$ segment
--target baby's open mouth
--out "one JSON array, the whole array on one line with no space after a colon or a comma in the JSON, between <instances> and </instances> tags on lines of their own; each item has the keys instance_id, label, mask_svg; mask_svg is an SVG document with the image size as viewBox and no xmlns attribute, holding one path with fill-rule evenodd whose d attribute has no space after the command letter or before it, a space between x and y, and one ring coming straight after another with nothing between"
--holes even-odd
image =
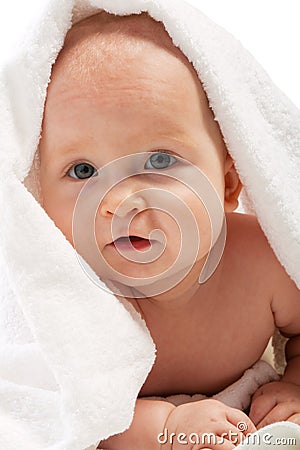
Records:
<instances>
[{"instance_id":1,"label":"baby's open mouth","mask_svg":"<svg viewBox=\"0 0 300 450\"><path fill-rule=\"evenodd\" d=\"M144 250L150 247L151 246L151 242L147 239L138 236L132 235L128 236L124 236L117 239L110 244L113 245L118 249L121 250L132 250L132 247L137 250Z\"/></svg>"}]
</instances>

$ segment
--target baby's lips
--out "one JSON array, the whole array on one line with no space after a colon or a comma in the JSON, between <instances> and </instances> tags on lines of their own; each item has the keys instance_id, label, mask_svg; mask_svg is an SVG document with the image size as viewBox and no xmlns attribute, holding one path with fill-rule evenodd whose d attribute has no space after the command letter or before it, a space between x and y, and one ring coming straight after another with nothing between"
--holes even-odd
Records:
<instances>
[{"instance_id":1,"label":"baby's lips","mask_svg":"<svg viewBox=\"0 0 300 450\"><path fill-rule=\"evenodd\" d=\"M151 242L147 239L135 235L131 235L129 236L124 236L117 239L111 244L109 245L114 245L117 249L126 251L131 250L134 248L136 250L144 250L148 249L151 245Z\"/></svg>"},{"instance_id":2,"label":"baby's lips","mask_svg":"<svg viewBox=\"0 0 300 450\"><path fill-rule=\"evenodd\" d=\"M127 241L129 239L131 241L135 240L144 239L143 237L135 235L123 235L121 236L120 236L111 241L110 244L117 243L115 242ZM147 238L146 238L147 240L149 239Z\"/></svg>"},{"instance_id":3,"label":"baby's lips","mask_svg":"<svg viewBox=\"0 0 300 450\"><path fill-rule=\"evenodd\" d=\"M143 240L150 242L149 241L149 240L139 236L134 235L131 235L127 236L122 236L114 240L112 243L121 242L127 242L129 239L132 242Z\"/></svg>"}]
</instances>

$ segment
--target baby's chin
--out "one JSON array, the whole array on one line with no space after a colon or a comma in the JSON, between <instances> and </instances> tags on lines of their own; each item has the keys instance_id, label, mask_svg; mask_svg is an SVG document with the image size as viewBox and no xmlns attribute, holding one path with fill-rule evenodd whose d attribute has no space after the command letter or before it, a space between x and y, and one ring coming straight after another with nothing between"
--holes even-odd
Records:
<instances>
[{"instance_id":1,"label":"baby's chin","mask_svg":"<svg viewBox=\"0 0 300 450\"><path fill-rule=\"evenodd\" d=\"M134 252L134 254L130 254L130 258L118 253L115 249L109 249L101 253L100 259L98 252L92 259L92 255L88 255L85 259L94 272L102 281L114 284L125 289L125 297L129 296L128 289L135 289L141 292L140 297L148 297L157 296L171 290L176 291L176 286L183 281L186 288L189 288L189 284L199 277L202 261L202 252L196 256L184 251L181 255L177 255L173 248L167 246L163 252L155 259L145 257L147 252ZM140 261L136 261L140 258Z\"/></svg>"},{"instance_id":2,"label":"baby's chin","mask_svg":"<svg viewBox=\"0 0 300 450\"><path fill-rule=\"evenodd\" d=\"M115 295L122 295L123 297L139 299L140 298L147 298L157 296L163 294L171 289L170 284L163 281L151 282L148 279L148 284L145 284L145 280L137 280L129 282L124 282L119 279L101 279Z\"/></svg>"},{"instance_id":3,"label":"baby's chin","mask_svg":"<svg viewBox=\"0 0 300 450\"><path fill-rule=\"evenodd\" d=\"M175 294L176 288L187 276L191 272L192 266L187 266L176 270L164 271L150 275L146 267L141 267L125 274L117 274L113 272L109 275L103 276L103 272L100 277L108 286L112 291L114 286L121 292L124 297L131 297L138 298L158 296L172 290L173 294Z\"/></svg>"}]
</instances>

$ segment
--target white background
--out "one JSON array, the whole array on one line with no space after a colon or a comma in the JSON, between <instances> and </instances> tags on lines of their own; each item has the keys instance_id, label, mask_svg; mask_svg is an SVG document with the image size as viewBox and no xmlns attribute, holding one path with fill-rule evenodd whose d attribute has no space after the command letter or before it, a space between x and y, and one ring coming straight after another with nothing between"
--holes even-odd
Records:
<instances>
[{"instance_id":1,"label":"white background","mask_svg":"<svg viewBox=\"0 0 300 450\"><path fill-rule=\"evenodd\" d=\"M185 0L203 11L209 17L232 33L255 57L264 67L277 85L289 96L296 105L300 108L300 0ZM5 57L11 53L14 48L13 44L18 33L23 32L37 9L41 7L45 0L0 0L2 4L0 18L0 57ZM169 0L170 8L173 0Z\"/></svg>"},{"instance_id":2,"label":"white background","mask_svg":"<svg viewBox=\"0 0 300 450\"><path fill-rule=\"evenodd\" d=\"M184 0L198 8L217 23L232 33L255 57L266 70L274 81L290 98L300 109L300 0Z\"/></svg>"}]
</instances>

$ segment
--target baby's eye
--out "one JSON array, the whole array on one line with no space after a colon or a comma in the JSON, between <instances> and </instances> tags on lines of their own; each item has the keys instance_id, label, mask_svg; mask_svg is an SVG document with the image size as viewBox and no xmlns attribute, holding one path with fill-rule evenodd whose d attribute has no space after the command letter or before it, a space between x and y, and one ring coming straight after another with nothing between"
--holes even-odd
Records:
<instances>
[{"instance_id":1,"label":"baby's eye","mask_svg":"<svg viewBox=\"0 0 300 450\"><path fill-rule=\"evenodd\" d=\"M165 152L157 152L152 155L149 158L146 162L144 168L147 169L153 169L151 168L159 169L163 169L168 167L172 165L177 162L177 158Z\"/></svg>"},{"instance_id":2,"label":"baby's eye","mask_svg":"<svg viewBox=\"0 0 300 450\"><path fill-rule=\"evenodd\" d=\"M80 179L86 179L91 177L97 175L97 171L93 166L88 163L81 163L73 166L71 168L67 173L71 178Z\"/></svg>"}]
</instances>

